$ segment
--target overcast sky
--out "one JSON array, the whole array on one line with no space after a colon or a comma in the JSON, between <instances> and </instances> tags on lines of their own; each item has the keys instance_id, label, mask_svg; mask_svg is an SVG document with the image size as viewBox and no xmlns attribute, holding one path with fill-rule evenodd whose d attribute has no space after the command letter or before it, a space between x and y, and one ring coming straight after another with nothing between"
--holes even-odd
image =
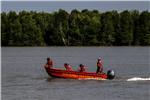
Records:
<instances>
[{"instance_id":1,"label":"overcast sky","mask_svg":"<svg viewBox=\"0 0 150 100\"><path fill-rule=\"evenodd\" d=\"M40 11L49 12L53 12L58 10L59 9L63 9L69 12L74 9L80 10L87 9L91 10L95 9L100 11L101 12L116 10L120 12L120 11L127 10L137 10L141 11L145 10L149 10L149 8L150 2L148 1L2 1L1 4L1 11L8 12L12 10L18 12L24 10L29 11L33 11L42 12Z\"/></svg>"}]
</instances>

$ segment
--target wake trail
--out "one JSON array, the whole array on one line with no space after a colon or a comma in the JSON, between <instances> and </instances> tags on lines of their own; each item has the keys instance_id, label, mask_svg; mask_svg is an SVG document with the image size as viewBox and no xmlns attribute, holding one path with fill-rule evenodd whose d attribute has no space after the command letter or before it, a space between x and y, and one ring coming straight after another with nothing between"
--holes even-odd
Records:
<instances>
[{"instance_id":1,"label":"wake trail","mask_svg":"<svg viewBox=\"0 0 150 100\"><path fill-rule=\"evenodd\" d=\"M148 78L135 77L131 78L130 78L125 81L150 81L150 77Z\"/></svg>"}]
</instances>

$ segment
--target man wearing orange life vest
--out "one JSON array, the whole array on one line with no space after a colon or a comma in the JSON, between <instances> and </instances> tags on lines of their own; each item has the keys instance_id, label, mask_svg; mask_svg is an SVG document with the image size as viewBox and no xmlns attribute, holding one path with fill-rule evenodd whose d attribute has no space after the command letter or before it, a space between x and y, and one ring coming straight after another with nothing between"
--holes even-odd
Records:
<instances>
[{"instance_id":1,"label":"man wearing orange life vest","mask_svg":"<svg viewBox=\"0 0 150 100\"><path fill-rule=\"evenodd\" d=\"M97 69L96 73L102 73L103 69L102 61L101 58L98 58L97 65Z\"/></svg>"},{"instance_id":2,"label":"man wearing orange life vest","mask_svg":"<svg viewBox=\"0 0 150 100\"><path fill-rule=\"evenodd\" d=\"M86 68L83 64L80 64L79 67L78 71L81 72L85 72Z\"/></svg>"},{"instance_id":3,"label":"man wearing orange life vest","mask_svg":"<svg viewBox=\"0 0 150 100\"><path fill-rule=\"evenodd\" d=\"M52 59L48 58L47 57L47 62L44 67L47 68L52 68L53 67L53 63Z\"/></svg>"},{"instance_id":4,"label":"man wearing orange life vest","mask_svg":"<svg viewBox=\"0 0 150 100\"><path fill-rule=\"evenodd\" d=\"M66 69L66 70L71 71L72 69L72 67L67 63L65 63L64 66Z\"/></svg>"}]
</instances>

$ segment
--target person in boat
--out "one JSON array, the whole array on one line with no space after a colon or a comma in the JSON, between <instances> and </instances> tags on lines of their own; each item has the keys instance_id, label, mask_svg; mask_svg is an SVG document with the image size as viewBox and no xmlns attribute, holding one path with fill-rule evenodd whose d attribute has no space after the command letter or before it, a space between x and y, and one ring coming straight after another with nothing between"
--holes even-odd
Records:
<instances>
[{"instance_id":1,"label":"person in boat","mask_svg":"<svg viewBox=\"0 0 150 100\"><path fill-rule=\"evenodd\" d=\"M102 73L103 69L102 61L101 58L98 58L97 63L97 69L96 73L99 74L97 73Z\"/></svg>"},{"instance_id":2,"label":"person in boat","mask_svg":"<svg viewBox=\"0 0 150 100\"><path fill-rule=\"evenodd\" d=\"M79 67L78 71L81 72L85 72L86 71L86 67L82 64L80 64Z\"/></svg>"},{"instance_id":3,"label":"person in boat","mask_svg":"<svg viewBox=\"0 0 150 100\"><path fill-rule=\"evenodd\" d=\"M72 67L67 63L65 63L64 66L66 69L66 70L71 71L72 69Z\"/></svg>"},{"instance_id":4,"label":"person in boat","mask_svg":"<svg viewBox=\"0 0 150 100\"><path fill-rule=\"evenodd\" d=\"M47 62L44 67L47 68L52 68L53 66L53 62L51 58L47 58Z\"/></svg>"}]
</instances>

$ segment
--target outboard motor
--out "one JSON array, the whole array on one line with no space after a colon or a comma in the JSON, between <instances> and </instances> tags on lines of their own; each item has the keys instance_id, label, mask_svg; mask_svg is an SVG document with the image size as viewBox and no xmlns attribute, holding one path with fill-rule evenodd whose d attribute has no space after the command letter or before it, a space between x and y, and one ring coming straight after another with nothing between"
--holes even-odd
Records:
<instances>
[{"instance_id":1,"label":"outboard motor","mask_svg":"<svg viewBox=\"0 0 150 100\"><path fill-rule=\"evenodd\" d=\"M114 71L112 70L108 70L107 73L107 79L111 79L109 80L114 79L115 75Z\"/></svg>"}]
</instances>

